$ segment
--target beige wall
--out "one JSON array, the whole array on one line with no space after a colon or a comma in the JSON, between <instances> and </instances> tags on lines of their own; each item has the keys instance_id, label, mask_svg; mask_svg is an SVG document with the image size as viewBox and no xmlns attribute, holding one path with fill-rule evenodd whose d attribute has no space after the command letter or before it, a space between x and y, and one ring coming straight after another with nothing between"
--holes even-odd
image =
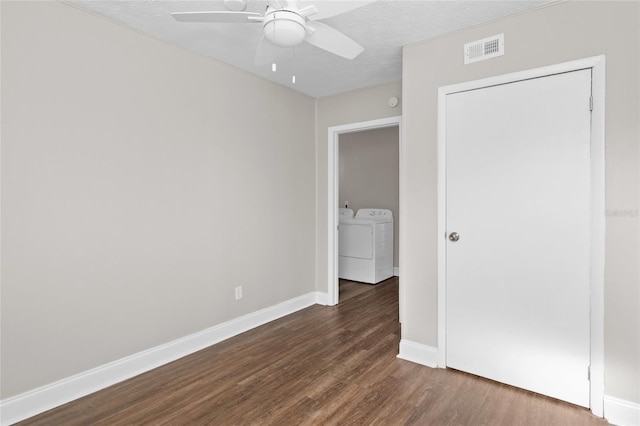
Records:
<instances>
[{"instance_id":1,"label":"beige wall","mask_svg":"<svg viewBox=\"0 0 640 426\"><path fill-rule=\"evenodd\" d=\"M402 277L405 293L403 338L429 346L437 347L437 215L436 194L437 90L440 86L549 65L601 54L606 54L606 203L607 213L605 309L605 394L636 403L640 403L640 310L639 243L640 239L639 214L639 151L640 137L639 110L640 50L639 2L563 2L548 7L476 27L436 39L405 47L403 63L403 156L406 183L402 189L403 226L410 230L400 245L406 263L402 267ZM506 54L501 57L465 66L462 60L463 44L504 32Z\"/></svg>"},{"instance_id":2,"label":"beige wall","mask_svg":"<svg viewBox=\"0 0 640 426\"><path fill-rule=\"evenodd\" d=\"M345 200L349 202L349 207L356 211L362 208L383 208L392 210L394 221L394 267L398 267L398 232L399 218L398 213L399 195L399 130L397 126L343 134L339 136L339 207L344 207Z\"/></svg>"},{"instance_id":3,"label":"beige wall","mask_svg":"<svg viewBox=\"0 0 640 426\"><path fill-rule=\"evenodd\" d=\"M317 213L316 222L316 287L318 291L327 292L328 287L327 240L328 207L327 202L328 165L327 161L328 149L328 127L357 123L402 115L401 105L391 109L388 104L388 99L393 96L400 98L402 88L401 81L348 92L341 94L319 98L316 102L316 209Z\"/></svg>"},{"instance_id":4,"label":"beige wall","mask_svg":"<svg viewBox=\"0 0 640 426\"><path fill-rule=\"evenodd\" d=\"M315 181L314 99L227 66L176 48L58 2L2 2L2 203L1 398L6 398L298 296L314 291ZM236 303L233 288L242 284L244 298Z\"/></svg>"}]
</instances>

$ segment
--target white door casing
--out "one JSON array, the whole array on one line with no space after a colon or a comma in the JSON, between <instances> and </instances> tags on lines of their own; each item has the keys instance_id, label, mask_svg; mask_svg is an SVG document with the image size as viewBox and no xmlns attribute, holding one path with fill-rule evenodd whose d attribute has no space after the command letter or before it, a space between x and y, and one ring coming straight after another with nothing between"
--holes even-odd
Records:
<instances>
[{"instance_id":1,"label":"white door casing","mask_svg":"<svg viewBox=\"0 0 640 426\"><path fill-rule=\"evenodd\" d=\"M604 209L603 56L441 89L439 103L439 367L450 366L590 407L595 414L602 415L603 380L602 366ZM594 100L593 123L588 108L592 71ZM550 133L560 133L561 137L555 139L541 130L541 122L551 122ZM550 105L541 104L539 99L562 95ZM445 238L453 231L460 233L460 240L455 243ZM570 138L584 141L562 146L557 144ZM467 144L470 138L487 137L482 143ZM492 99L502 99L490 108L487 103ZM589 363L591 367L591 383L587 378ZM576 115L566 110L582 108ZM540 316L533 307L546 310ZM515 100L508 100L515 91Z\"/></svg>"},{"instance_id":2,"label":"white door casing","mask_svg":"<svg viewBox=\"0 0 640 426\"><path fill-rule=\"evenodd\" d=\"M327 160L327 228L327 304L330 306L337 305L339 296L338 285L338 245L339 241L338 232L338 209L339 203L338 198L339 170L338 166L339 158L339 135L349 133L398 126L400 159L401 159L403 146L401 116L394 116L385 118L330 127L328 129ZM403 189L403 166L399 164L399 195L400 205L402 205ZM403 288L400 284L400 319L403 319ZM399 209L400 220L399 237L402 242L402 208ZM403 261L403 255L401 250L399 256L399 268L402 269Z\"/></svg>"}]
</instances>

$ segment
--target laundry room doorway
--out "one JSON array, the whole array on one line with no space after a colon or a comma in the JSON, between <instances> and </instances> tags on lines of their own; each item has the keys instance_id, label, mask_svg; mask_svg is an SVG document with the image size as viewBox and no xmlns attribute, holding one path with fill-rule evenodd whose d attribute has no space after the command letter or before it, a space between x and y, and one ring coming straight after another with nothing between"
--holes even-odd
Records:
<instances>
[{"instance_id":1,"label":"laundry room doorway","mask_svg":"<svg viewBox=\"0 0 640 426\"><path fill-rule=\"evenodd\" d=\"M399 242L401 238L401 213L399 209L400 187L402 172L399 161L402 144L401 117L397 116L376 120L332 127L328 128L328 222L327 226L328 238L328 277L327 290L329 305L339 304L339 226L338 209L347 206L355 211L359 209L370 208L383 208L393 211L394 231L394 275L399 275L402 256L399 250Z\"/></svg>"}]
</instances>

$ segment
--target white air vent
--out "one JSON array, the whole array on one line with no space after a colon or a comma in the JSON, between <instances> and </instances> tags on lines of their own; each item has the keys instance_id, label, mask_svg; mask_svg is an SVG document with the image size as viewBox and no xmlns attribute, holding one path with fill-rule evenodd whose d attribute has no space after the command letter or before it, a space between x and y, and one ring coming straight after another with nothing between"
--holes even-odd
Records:
<instances>
[{"instance_id":1,"label":"white air vent","mask_svg":"<svg viewBox=\"0 0 640 426\"><path fill-rule=\"evenodd\" d=\"M504 55L504 34L497 35L473 42L464 45L464 64L467 64L495 57Z\"/></svg>"}]
</instances>

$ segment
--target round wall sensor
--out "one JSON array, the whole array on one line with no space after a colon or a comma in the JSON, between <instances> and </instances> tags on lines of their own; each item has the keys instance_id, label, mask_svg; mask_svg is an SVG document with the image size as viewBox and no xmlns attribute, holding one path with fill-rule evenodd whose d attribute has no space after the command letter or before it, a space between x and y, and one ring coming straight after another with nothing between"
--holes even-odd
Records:
<instances>
[{"instance_id":1,"label":"round wall sensor","mask_svg":"<svg viewBox=\"0 0 640 426\"><path fill-rule=\"evenodd\" d=\"M390 97L388 101L388 105L393 108L397 106L398 104L398 98L394 96L392 97Z\"/></svg>"}]
</instances>

